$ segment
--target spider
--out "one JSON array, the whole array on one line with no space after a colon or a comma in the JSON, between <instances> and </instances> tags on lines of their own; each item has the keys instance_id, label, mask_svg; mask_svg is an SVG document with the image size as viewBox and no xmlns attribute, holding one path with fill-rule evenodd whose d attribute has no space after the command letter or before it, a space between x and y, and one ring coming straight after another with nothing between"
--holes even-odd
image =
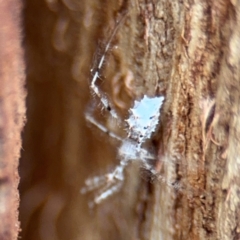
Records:
<instances>
[{"instance_id":1,"label":"spider","mask_svg":"<svg viewBox=\"0 0 240 240\"><path fill-rule=\"evenodd\" d=\"M86 120L111 137L118 140L121 144L118 150L118 157L120 160L119 166L118 164L113 171L105 175L91 178L85 181L85 186L81 191L82 194L97 189L101 189L99 195L95 197L93 204L99 204L105 199L119 190L124 182L124 170L131 160L140 160L144 167L149 170L155 175L155 171L152 167L149 160L154 160L155 156L143 148L143 144L149 139L156 130L159 122L160 112L164 100L164 96L154 97L149 97L145 95L140 101L135 100L133 107L129 109L129 117L125 120L127 127L126 129L127 137L123 138L114 133L109 131L108 128L101 124L92 116L91 112L86 112L85 116ZM98 97L103 106L110 114L113 119L120 119L116 111L112 106L106 94L101 91L96 84L102 70L103 64L114 37L121 22L124 20L124 16L120 21L116 23L116 26L109 39L102 54L92 78L90 86L91 91ZM92 68L91 72L93 72Z\"/></svg>"}]
</instances>

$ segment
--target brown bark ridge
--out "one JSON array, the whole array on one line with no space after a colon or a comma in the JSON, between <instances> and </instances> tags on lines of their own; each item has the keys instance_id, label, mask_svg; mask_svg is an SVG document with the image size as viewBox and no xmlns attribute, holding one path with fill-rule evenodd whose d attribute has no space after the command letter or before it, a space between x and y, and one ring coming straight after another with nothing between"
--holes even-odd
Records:
<instances>
[{"instance_id":1,"label":"brown bark ridge","mask_svg":"<svg viewBox=\"0 0 240 240\"><path fill-rule=\"evenodd\" d=\"M21 236L25 239L163 239L239 239L239 139L240 135L239 118L240 82L239 75L239 15L240 5L239 1L212 0L190 1L165 0L81 1L51 1L27 0L25 9L26 51L28 66L27 76L28 100L28 122L25 129L21 173L21 219L23 230ZM156 167L159 172L158 180L153 183L144 180L140 177L138 165L134 163L128 167L123 189L100 205L90 210L87 205L94 195L80 195L79 191L87 177L105 173L104 169L118 163L116 152L119 145L92 126L87 127L84 117L87 105L94 110L94 116L108 128L120 134L125 134L112 126L109 115L98 106L97 97L91 96L88 84L91 78L90 69L96 67L96 63L101 58L104 47L119 19L127 13L126 18L118 29L106 58L99 82L101 89L109 95L112 103L124 121L133 100L139 99L144 95L152 96L165 95L159 128L153 139L153 144L158 149ZM88 105L93 97L97 104Z\"/></svg>"},{"instance_id":2,"label":"brown bark ridge","mask_svg":"<svg viewBox=\"0 0 240 240\"><path fill-rule=\"evenodd\" d=\"M239 150L239 127L238 123L239 113L239 46L239 2L227 1L186 1L182 4L178 1L162 1L157 4L152 4L153 14L155 18L148 26L154 30L158 19L162 20L166 29L162 32L170 41L160 47L163 51L160 57L162 59L168 54L172 57L170 61L166 61L170 73L166 79L166 99L164 107L162 125L164 136L160 146L160 159L163 163L165 181L170 182L179 181L180 187L178 195L156 184L153 196L153 203L150 208L152 212L149 225L149 234L145 239L161 239L161 234L166 239L239 239L239 205L240 199L238 170L239 166L238 154ZM152 80L151 74L146 75ZM157 72L161 76L161 69ZM164 52L164 47L168 49ZM158 16L159 11L162 15Z\"/></svg>"},{"instance_id":3,"label":"brown bark ridge","mask_svg":"<svg viewBox=\"0 0 240 240\"><path fill-rule=\"evenodd\" d=\"M0 85L0 240L8 240L17 239L20 228L19 227L18 214L19 200L18 185L19 181L18 168L21 146L21 133L25 117L25 93L24 89L25 79L25 68L23 58L21 20L20 15L23 8L19 0L12 0L8 1L1 1L0 4Z\"/></svg>"}]
</instances>

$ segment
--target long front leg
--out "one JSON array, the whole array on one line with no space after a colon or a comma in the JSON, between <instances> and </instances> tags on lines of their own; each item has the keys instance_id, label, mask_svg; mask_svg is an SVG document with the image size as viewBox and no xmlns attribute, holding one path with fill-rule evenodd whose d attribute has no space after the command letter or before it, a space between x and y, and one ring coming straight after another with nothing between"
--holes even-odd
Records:
<instances>
[{"instance_id":1,"label":"long front leg","mask_svg":"<svg viewBox=\"0 0 240 240\"><path fill-rule=\"evenodd\" d=\"M118 140L119 141L123 141L123 139L114 133L108 130L105 126L101 124L97 121L94 118L90 113L86 113L85 116L86 120L95 126L100 130L108 135L113 138Z\"/></svg>"}]
</instances>

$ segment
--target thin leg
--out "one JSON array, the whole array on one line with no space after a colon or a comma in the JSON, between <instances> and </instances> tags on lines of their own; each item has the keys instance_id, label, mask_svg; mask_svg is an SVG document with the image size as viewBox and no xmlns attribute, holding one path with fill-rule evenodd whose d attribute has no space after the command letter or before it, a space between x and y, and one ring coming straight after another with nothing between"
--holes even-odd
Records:
<instances>
[{"instance_id":1,"label":"thin leg","mask_svg":"<svg viewBox=\"0 0 240 240\"><path fill-rule=\"evenodd\" d=\"M110 131L104 126L98 122L88 113L86 113L85 116L86 120L88 121L95 126L100 130L108 135L113 138L118 140L119 141L123 141L123 139L117 135Z\"/></svg>"},{"instance_id":2,"label":"thin leg","mask_svg":"<svg viewBox=\"0 0 240 240\"><path fill-rule=\"evenodd\" d=\"M94 201L95 204L99 204L104 200L115 193L118 192L122 185L122 182L118 182L117 184L113 184L111 187L107 185L105 189L102 192L102 193L95 198Z\"/></svg>"},{"instance_id":3,"label":"thin leg","mask_svg":"<svg viewBox=\"0 0 240 240\"><path fill-rule=\"evenodd\" d=\"M97 81L100 76L100 72L102 71L103 65L105 61L107 54L110 48L115 35L116 35L118 29L121 24L125 18L126 16L126 12L118 22L117 22L113 32L112 33L108 41L100 59L97 65L96 70L91 81L90 87L93 91L99 98L105 109L109 111L112 117L116 119L118 118L116 111L110 106L110 103L106 95L101 92L98 88L96 84ZM90 71L94 71L94 67L93 69Z\"/></svg>"}]
</instances>

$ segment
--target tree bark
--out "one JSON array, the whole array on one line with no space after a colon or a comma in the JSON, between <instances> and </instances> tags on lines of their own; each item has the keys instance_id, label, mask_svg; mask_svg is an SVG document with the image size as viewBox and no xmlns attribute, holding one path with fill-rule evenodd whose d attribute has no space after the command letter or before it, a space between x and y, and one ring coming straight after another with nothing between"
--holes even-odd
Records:
<instances>
[{"instance_id":1,"label":"tree bark","mask_svg":"<svg viewBox=\"0 0 240 240\"><path fill-rule=\"evenodd\" d=\"M24 239L181 239L238 239L240 235L240 210L239 147L240 129L239 125L240 77L239 70L240 2L220 0L206 1L153 0L119 1L53 1L27 0L24 14L25 18L25 41L28 69L27 73L28 103L28 121L24 134L24 151L21 164L21 203L20 212L23 231L21 235ZM93 127L88 125L84 119L84 114L88 106L94 107L94 116L112 130L121 135L125 131L116 129L112 126L109 115L96 104L89 105L93 97L98 104L97 98L90 95L89 84L91 79L90 68L95 69L110 36L119 20L126 13L126 18L120 26L112 42L101 71L100 88L107 94L124 122L130 107L135 99L140 99L145 95L152 96L161 95L165 97L158 131L154 134L152 144L157 150L156 168L159 172L158 180L153 183L142 179L137 162L128 167L123 189L100 205L89 211L88 203L93 199L93 195L79 195L87 177L106 173L105 168L118 164L117 153L119 144Z\"/></svg>"},{"instance_id":2,"label":"tree bark","mask_svg":"<svg viewBox=\"0 0 240 240\"><path fill-rule=\"evenodd\" d=\"M18 166L22 141L21 140L21 133L25 119L25 92L24 88L25 80L25 69L22 45L22 36L21 19L20 15L22 10L22 6L19 0L0 1L0 85L0 239L3 240L17 239L19 231L18 211L19 203L18 182L19 184Z\"/></svg>"}]
</instances>

